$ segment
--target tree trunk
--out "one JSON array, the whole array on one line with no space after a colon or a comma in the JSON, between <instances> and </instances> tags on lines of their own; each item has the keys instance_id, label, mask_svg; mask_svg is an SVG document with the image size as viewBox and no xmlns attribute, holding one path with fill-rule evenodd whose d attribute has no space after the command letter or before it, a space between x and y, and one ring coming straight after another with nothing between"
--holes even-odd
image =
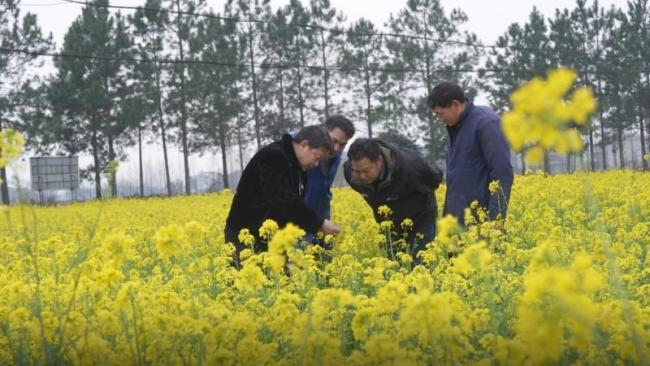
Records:
<instances>
[{"instance_id":1,"label":"tree trunk","mask_svg":"<svg viewBox=\"0 0 650 366\"><path fill-rule=\"evenodd\" d=\"M155 69L157 93L158 117L161 133L163 152L164 158L165 174L167 194L168 196L172 196L172 195L169 164L168 157L166 141L166 130L163 115L162 100L160 84L160 74L159 65L157 61L157 54L154 55L155 65Z\"/></svg>"},{"instance_id":2,"label":"tree trunk","mask_svg":"<svg viewBox=\"0 0 650 366\"><path fill-rule=\"evenodd\" d=\"M594 140L593 131L590 127L589 132L589 139L590 167L590 171L594 172L595 170L594 148Z\"/></svg>"},{"instance_id":3,"label":"tree trunk","mask_svg":"<svg viewBox=\"0 0 650 366\"><path fill-rule=\"evenodd\" d=\"M602 107L599 107L599 117L601 137L601 146L603 170L607 170L608 166L605 139L605 129L604 124L603 111ZM600 80L598 82L598 95L602 97L602 90ZM592 158L593 160L593 155Z\"/></svg>"},{"instance_id":4,"label":"tree trunk","mask_svg":"<svg viewBox=\"0 0 650 366\"><path fill-rule=\"evenodd\" d=\"M526 173L526 167L525 154L523 153L520 154L521 160L521 175L525 175Z\"/></svg>"},{"instance_id":5,"label":"tree trunk","mask_svg":"<svg viewBox=\"0 0 650 366\"><path fill-rule=\"evenodd\" d=\"M644 110L646 114L650 113L650 104L649 106L650 99L646 99L646 101L642 101L639 106L642 106L641 114L643 114ZM648 170L650 167L647 165L650 163L643 158L647 155L642 155L643 166L644 170ZM650 72L646 72L645 74L646 78L646 86L650 85ZM650 130L650 118L648 118L648 127ZM644 153L648 155L648 152Z\"/></svg>"},{"instance_id":6,"label":"tree trunk","mask_svg":"<svg viewBox=\"0 0 650 366\"><path fill-rule=\"evenodd\" d=\"M367 105L366 113L368 133L368 137L372 139L372 131L371 108L371 98L370 81L370 77L368 67L367 59L366 59L365 82L366 99Z\"/></svg>"},{"instance_id":7,"label":"tree trunk","mask_svg":"<svg viewBox=\"0 0 650 366\"><path fill-rule=\"evenodd\" d=\"M650 168L650 162L643 159L644 162L645 160L645 165L649 170ZM650 118L648 118L648 122L646 126L646 130L650 130ZM647 143L646 141L646 145L647 147L649 143L650 145L650 138L649 136ZM648 153L645 154L650 154L650 152Z\"/></svg>"},{"instance_id":8,"label":"tree trunk","mask_svg":"<svg viewBox=\"0 0 650 366\"><path fill-rule=\"evenodd\" d=\"M98 144L97 131L94 129L92 132L91 145L92 145L94 164L95 182L96 196L97 200L102 198L101 185L101 166L99 156L99 148Z\"/></svg>"},{"instance_id":9,"label":"tree trunk","mask_svg":"<svg viewBox=\"0 0 650 366\"><path fill-rule=\"evenodd\" d=\"M619 156L620 168L623 169L625 168L624 152L623 145L623 131L622 127L617 129L617 134L618 148Z\"/></svg>"},{"instance_id":10,"label":"tree trunk","mask_svg":"<svg viewBox=\"0 0 650 366\"><path fill-rule=\"evenodd\" d=\"M117 192L116 175L117 171L110 171L109 177L110 181L111 197L115 197L117 196ZM114 145L113 136L109 134L108 138L109 146L109 164L112 164L113 162L116 158L114 150Z\"/></svg>"},{"instance_id":11,"label":"tree trunk","mask_svg":"<svg viewBox=\"0 0 650 366\"><path fill-rule=\"evenodd\" d=\"M257 147L258 151L261 147L261 128L259 118L259 113L257 93L257 86L255 70L254 56L252 28L252 25L249 25L249 50L251 73L251 77L253 97L254 111L255 131Z\"/></svg>"},{"instance_id":12,"label":"tree trunk","mask_svg":"<svg viewBox=\"0 0 650 366\"><path fill-rule=\"evenodd\" d=\"M433 117L431 117L428 122L430 139L429 160L431 162L435 162L435 160L437 156L437 150L434 142L434 138L433 137L435 133L434 131L434 127L435 121L432 121Z\"/></svg>"},{"instance_id":13,"label":"tree trunk","mask_svg":"<svg viewBox=\"0 0 650 366\"><path fill-rule=\"evenodd\" d=\"M280 124L282 129L281 133L288 132L288 126L285 116L284 93L283 77L283 73L281 69L280 71L280 83L279 88L280 86L279 103L279 110Z\"/></svg>"},{"instance_id":14,"label":"tree trunk","mask_svg":"<svg viewBox=\"0 0 650 366\"><path fill-rule=\"evenodd\" d=\"M2 199L2 203L5 205L9 205L10 201L9 200L9 195L7 178L6 167L2 166L4 167L0 167L0 195ZM4 131L3 130L2 122L0 119L0 132ZM0 155L2 155L2 149L0 145Z\"/></svg>"},{"instance_id":15,"label":"tree trunk","mask_svg":"<svg viewBox=\"0 0 650 366\"><path fill-rule=\"evenodd\" d=\"M436 158L436 146L434 139L435 133L434 126L436 122L433 114L429 113L428 124L429 124L430 146L430 161L434 162ZM427 94L431 89L431 62L429 52L425 52L425 71L424 77L425 79L423 83ZM429 49L428 40L428 24L426 20L426 14L423 14L424 19L423 23L425 26L423 37L424 37L424 49L427 50Z\"/></svg>"},{"instance_id":16,"label":"tree trunk","mask_svg":"<svg viewBox=\"0 0 650 366\"><path fill-rule=\"evenodd\" d=\"M144 191L143 170L142 145L142 128L140 123L138 123L138 148L139 170L139 181L140 197L144 197Z\"/></svg>"},{"instance_id":17,"label":"tree trunk","mask_svg":"<svg viewBox=\"0 0 650 366\"><path fill-rule=\"evenodd\" d=\"M547 175L551 175L550 157L548 152L545 152L544 155L543 164L544 170Z\"/></svg>"},{"instance_id":18,"label":"tree trunk","mask_svg":"<svg viewBox=\"0 0 650 366\"><path fill-rule=\"evenodd\" d=\"M243 144L241 130L241 122L240 115L238 115L237 118L238 119L237 126L237 137L239 154L240 168L240 172L243 172L244 168L243 155Z\"/></svg>"},{"instance_id":19,"label":"tree trunk","mask_svg":"<svg viewBox=\"0 0 650 366\"><path fill-rule=\"evenodd\" d=\"M185 192L188 196L191 192L189 166L189 154L187 136L187 121L186 98L185 75L184 58L184 54L181 36L180 33L181 28L180 27L180 0L176 0L178 14L177 19L177 32L180 61L181 65L183 65L180 76L181 80L181 136L183 153L185 184Z\"/></svg>"},{"instance_id":20,"label":"tree trunk","mask_svg":"<svg viewBox=\"0 0 650 366\"><path fill-rule=\"evenodd\" d=\"M300 119L300 125L302 129L305 125L304 116L304 102L302 94L303 94L302 85L302 74L301 61L302 59L300 55L300 48L299 43L300 42L296 41L297 55L298 53L297 62L298 92L298 103Z\"/></svg>"},{"instance_id":21,"label":"tree trunk","mask_svg":"<svg viewBox=\"0 0 650 366\"><path fill-rule=\"evenodd\" d=\"M634 143L630 143L627 145L629 145L631 161L631 169L636 170L637 170L640 168L638 164L637 166L637 158L636 154L637 152L635 148ZM642 164L641 167L642 169Z\"/></svg>"},{"instance_id":22,"label":"tree trunk","mask_svg":"<svg viewBox=\"0 0 650 366\"><path fill-rule=\"evenodd\" d=\"M6 167L0 167L0 189L2 200L2 204L6 205L10 204L7 178Z\"/></svg>"},{"instance_id":23,"label":"tree trunk","mask_svg":"<svg viewBox=\"0 0 650 366\"><path fill-rule=\"evenodd\" d=\"M225 129L222 122L220 125L219 137L222 160L223 187L223 189L230 188L228 172L227 157L227 149L226 142Z\"/></svg>"},{"instance_id":24,"label":"tree trunk","mask_svg":"<svg viewBox=\"0 0 650 366\"><path fill-rule=\"evenodd\" d=\"M605 138L606 138L605 133L604 121L601 117L600 125L601 135L601 146L602 156L603 162L602 160L603 171L607 170L608 169L608 165L606 149L606 145ZM602 111L601 114L602 116Z\"/></svg>"},{"instance_id":25,"label":"tree trunk","mask_svg":"<svg viewBox=\"0 0 650 366\"><path fill-rule=\"evenodd\" d=\"M641 114L640 113L638 117L639 121L640 129L641 152L641 154L642 158L647 152L646 144L645 139L645 131L643 118ZM648 171L648 163L646 160L642 159L642 167L644 171Z\"/></svg>"},{"instance_id":26,"label":"tree trunk","mask_svg":"<svg viewBox=\"0 0 650 366\"><path fill-rule=\"evenodd\" d=\"M324 32L321 28L320 34L321 38L321 43L322 59L324 71L324 91L325 113L326 120L329 116L329 77L329 73L327 64L326 53L326 48L324 36Z\"/></svg>"}]
</instances>

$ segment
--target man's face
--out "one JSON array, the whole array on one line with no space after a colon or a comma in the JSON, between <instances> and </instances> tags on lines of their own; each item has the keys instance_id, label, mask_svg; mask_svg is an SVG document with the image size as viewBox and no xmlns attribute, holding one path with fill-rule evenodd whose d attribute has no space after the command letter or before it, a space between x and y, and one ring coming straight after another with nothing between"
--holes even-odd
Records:
<instances>
[{"instance_id":1,"label":"man's face","mask_svg":"<svg viewBox=\"0 0 650 366\"><path fill-rule=\"evenodd\" d=\"M319 161L325 156L327 156L327 150L323 148L311 148L306 140L301 141L301 142L294 145L296 154L296 156L303 171L307 171L318 165Z\"/></svg>"},{"instance_id":2,"label":"man's face","mask_svg":"<svg viewBox=\"0 0 650 366\"><path fill-rule=\"evenodd\" d=\"M464 104L454 99L449 106L445 107L441 107L437 106L432 109L433 112L439 120L447 126L452 127L457 124L464 109Z\"/></svg>"},{"instance_id":3,"label":"man's face","mask_svg":"<svg viewBox=\"0 0 650 366\"><path fill-rule=\"evenodd\" d=\"M353 172L363 184L370 184L375 182L378 178L380 174L384 164L383 157L380 155L375 163L366 157L358 160L351 160L351 168Z\"/></svg>"},{"instance_id":4,"label":"man's face","mask_svg":"<svg viewBox=\"0 0 650 366\"><path fill-rule=\"evenodd\" d=\"M349 139L345 132L336 126L333 130L328 131L334 147L333 156L340 156L342 153Z\"/></svg>"}]
</instances>

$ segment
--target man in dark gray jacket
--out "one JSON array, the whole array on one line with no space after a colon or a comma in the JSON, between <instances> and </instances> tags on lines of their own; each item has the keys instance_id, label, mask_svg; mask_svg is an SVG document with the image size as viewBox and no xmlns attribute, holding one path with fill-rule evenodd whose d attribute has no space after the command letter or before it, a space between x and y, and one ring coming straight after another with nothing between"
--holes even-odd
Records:
<instances>
[{"instance_id":1,"label":"man in dark gray jacket","mask_svg":"<svg viewBox=\"0 0 650 366\"><path fill-rule=\"evenodd\" d=\"M446 160L447 166L446 180L447 188L443 215L450 214L456 217L460 223L464 224L464 211L474 201L487 210L490 219L505 218L513 180L513 170L510 160L510 151L501 129L500 117L489 107L477 106L468 100L459 85L446 81L440 83L433 88L428 99L428 105L441 122L445 124L449 135ZM499 181L500 189L493 193L488 189L492 181Z\"/></svg>"},{"instance_id":2,"label":"man in dark gray jacket","mask_svg":"<svg viewBox=\"0 0 650 366\"><path fill-rule=\"evenodd\" d=\"M373 210L377 223L383 220L377 209L384 204L392 210L392 220L394 229L399 236L407 234L407 241L410 246L409 250L418 264L417 253L425 247L435 237L435 227L437 212L437 206L434 191L439 185L442 179L442 172L436 167L432 167L415 151L399 147L377 139L359 138L350 147L348 153L349 160L344 164L344 175L346 180L354 190L360 193ZM401 224L407 218L413 220L413 226L408 233L404 233Z\"/></svg>"}]
</instances>

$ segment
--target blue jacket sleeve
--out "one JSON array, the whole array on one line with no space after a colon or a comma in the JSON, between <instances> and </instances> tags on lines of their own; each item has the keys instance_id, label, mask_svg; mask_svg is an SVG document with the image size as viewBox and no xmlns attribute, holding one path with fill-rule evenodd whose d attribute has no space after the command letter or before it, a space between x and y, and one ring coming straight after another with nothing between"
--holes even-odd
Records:
<instances>
[{"instance_id":1,"label":"blue jacket sleeve","mask_svg":"<svg viewBox=\"0 0 650 366\"><path fill-rule=\"evenodd\" d=\"M319 173L319 167L315 167L307 172L307 179L305 187L304 200L307 206L318 212L319 208L321 191L321 187L323 183L321 176Z\"/></svg>"},{"instance_id":2,"label":"blue jacket sleeve","mask_svg":"<svg viewBox=\"0 0 650 366\"><path fill-rule=\"evenodd\" d=\"M326 179L326 186L324 198L322 216L328 219L332 218L331 217L331 201L333 197L331 190L335 178L341 161L341 157L339 156L330 161L330 165L328 171Z\"/></svg>"},{"instance_id":3,"label":"blue jacket sleeve","mask_svg":"<svg viewBox=\"0 0 650 366\"><path fill-rule=\"evenodd\" d=\"M306 186L304 200L306 204L320 214L323 218L328 219L331 217L330 204L332 197L331 189L340 163L340 157L337 157L329 162L327 173L322 171L322 167L318 166L311 169L307 174L307 184Z\"/></svg>"},{"instance_id":4,"label":"blue jacket sleeve","mask_svg":"<svg viewBox=\"0 0 650 366\"><path fill-rule=\"evenodd\" d=\"M496 180L500 182L501 190L489 196L488 211L491 219L496 219L499 213L503 219L506 217L508 204L512 185L514 179L510 156L510 150L501 130L501 124L499 119L485 121L481 126L479 130L479 144L487 165L489 175L488 184Z\"/></svg>"}]
</instances>

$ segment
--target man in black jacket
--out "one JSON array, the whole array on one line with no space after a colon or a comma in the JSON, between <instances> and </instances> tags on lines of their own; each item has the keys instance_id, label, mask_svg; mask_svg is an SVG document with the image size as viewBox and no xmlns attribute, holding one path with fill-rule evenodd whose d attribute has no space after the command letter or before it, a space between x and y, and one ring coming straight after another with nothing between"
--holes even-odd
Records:
<instances>
[{"instance_id":1,"label":"man in black jacket","mask_svg":"<svg viewBox=\"0 0 650 366\"><path fill-rule=\"evenodd\" d=\"M434 191L442 181L442 172L436 167L431 166L416 152L412 150L398 147L377 139L362 138L355 141L350 147L348 153L349 160L344 164L344 174L345 178L352 188L361 194L373 210L377 222L384 221L377 209L384 204L392 210L393 230L400 236L406 236L410 254L412 254L416 263L420 262L416 255L435 237L435 222L437 214L437 205ZM401 223L407 218L412 220L413 226L406 232Z\"/></svg>"},{"instance_id":2,"label":"man in black jacket","mask_svg":"<svg viewBox=\"0 0 650 366\"><path fill-rule=\"evenodd\" d=\"M303 128L293 139L290 134L285 134L282 139L265 146L256 153L244 169L226 221L225 240L234 244L238 253L245 247L238 239L239 231L246 228L256 237L255 252L268 250L266 243L259 240L258 231L265 219L273 219L281 228L290 222L300 227L307 232L315 232L322 231L326 234L338 234L340 228L328 220L323 218L313 210L307 207L303 200L305 180L305 172L317 165L321 158L332 153L333 146L327 130L321 126L310 126Z\"/></svg>"}]
</instances>

